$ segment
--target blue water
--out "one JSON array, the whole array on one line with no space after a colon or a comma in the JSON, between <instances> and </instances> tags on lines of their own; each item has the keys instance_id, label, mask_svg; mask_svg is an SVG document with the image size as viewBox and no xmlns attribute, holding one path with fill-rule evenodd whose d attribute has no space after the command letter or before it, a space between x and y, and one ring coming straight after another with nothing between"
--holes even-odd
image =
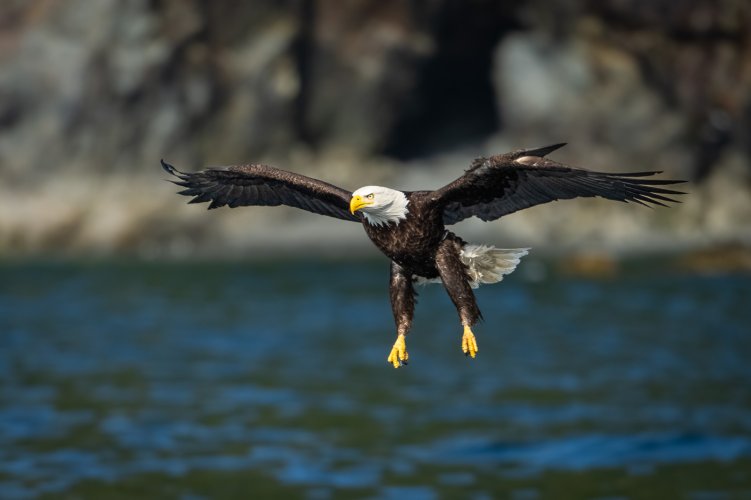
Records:
<instances>
[{"instance_id":1,"label":"blue water","mask_svg":"<svg viewBox=\"0 0 751 500\"><path fill-rule=\"evenodd\" d=\"M479 289L477 296L486 321L475 328L480 349L475 361L461 356L461 328L452 305L439 285L421 288L414 328L408 339L410 366L395 371L385 361L395 336L387 295L388 267L384 261L293 260L269 262L213 263L7 263L0 266L0 498L130 498L141 493L160 498L248 498L252 495L312 498L438 498L443 496L537 498L626 497L751 498L751 276L693 274L677 271L667 263L629 263L619 275L601 280L565 277L533 261L500 284Z\"/></svg>"}]
</instances>

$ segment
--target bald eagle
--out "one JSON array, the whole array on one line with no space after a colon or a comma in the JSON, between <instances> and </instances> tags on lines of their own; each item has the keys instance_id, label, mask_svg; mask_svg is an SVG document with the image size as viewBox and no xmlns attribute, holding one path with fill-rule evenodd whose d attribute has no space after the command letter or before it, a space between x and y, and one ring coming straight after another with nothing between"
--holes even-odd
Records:
<instances>
[{"instance_id":1,"label":"bald eagle","mask_svg":"<svg viewBox=\"0 0 751 500\"><path fill-rule=\"evenodd\" d=\"M250 164L206 169L193 173L183 173L161 160L163 168L178 179L171 181L184 188L179 194L193 197L188 203L209 202L209 209L225 206L270 206L285 205L348 221L360 222L369 238L390 260L390 300L396 326L396 340L386 360L396 368L408 363L405 337L411 328L415 302L414 282L442 282L457 310L463 330L461 347L464 354L473 358L478 351L476 339L471 329L482 317L472 290L481 284L497 283L515 268L528 249L499 249L492 246L469 244L445 227L473 216L487 222L523 209L556 200L580 197L599 197L649 206L678 201L669 197L685 193L662 187L685 181L653 179L649 176L660 172L613 173L597 172L567 166L544 157L566 144L562 143L540 148L522 150L474 160L462 176L437 190L401 191L379 186L365 186L351 192L322 181L262 164Z\"/></svg>"}]
</instances>

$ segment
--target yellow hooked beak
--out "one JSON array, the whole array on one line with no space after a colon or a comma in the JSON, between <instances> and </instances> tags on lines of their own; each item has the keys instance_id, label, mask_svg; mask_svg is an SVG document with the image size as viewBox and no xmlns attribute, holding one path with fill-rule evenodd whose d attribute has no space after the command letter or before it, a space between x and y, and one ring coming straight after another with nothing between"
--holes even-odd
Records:
<instances>
[{"instance_id":1,"label":"yellow hooked beak","mask_svg":"<svg viewBox=\"0 0 751 500\"><path fill-rule=\"evenodd\" d=\"M365 200L361 195L356 195L351 198L350 204L350 210L353 215L358 210L366 206L372 205L374 202L370 200Z\"/></svg>"}]
</instances>

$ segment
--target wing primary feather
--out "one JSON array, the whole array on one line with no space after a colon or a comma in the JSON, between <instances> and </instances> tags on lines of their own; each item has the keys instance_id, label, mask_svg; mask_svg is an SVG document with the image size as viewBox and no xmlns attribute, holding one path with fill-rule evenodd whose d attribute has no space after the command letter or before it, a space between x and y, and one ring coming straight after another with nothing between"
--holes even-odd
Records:
<instances>
[{"instance_id":1,"label":"wing primary feather","mask_svg":"<svg viewBox=\"0 0 751 500\"><path fill-rule=\"evenodd\" d=\"M621 177L645 177L652 176L663 173L663 171L642 171L640 172L624 172L606 173L605 175ZM681 180L677 182L682 182Z\"/></svg>"},{"instance_id":2,"label":"wing primary feather","mask_svg":"<svg viewBox=\"0 0 751 500\"><path fill-rule=\"evenodd\" d=\"M625 184L635 189L643 189L648 190L651 192L666 194L678 194L676 195L687 194L684 192L670 189L666 189L652 186L653 185L630 183Z\"/></svg>"},{"instance_id":3,"label":"wing primary feather","mask_svg":"<svg viewBox=\"0 0 751 500\"><path fill-rule=\"evenodd\" d=\"M687 194L686 192L669 189L658 188L653 186L645 185L639 185L627 184L630 188L635 189L640 189L645 190L651 192L664 194L669 195L683 195Z\"/></svg>"},{"instance_id":4,"label":"wing primary feather","mask_svg":"<svg viewBox=\"0 0 751 500\"><path fill-rule=\"evenodd\" d=\"M164 170L171 174L179 177L184 174L178 170L173 166L165 161L164 159L160 159L160 162Z\"/></svg>"},{"instance_id":5,"label":"wing primary feather","mask_svg":"<svg viewBox=\"0 0 751 500\"><path fill-rule=\"evenodd\" d=\"M211 197L209 194L205 193L200 193L190 200L189 199L188 204L204 203L207 202L211 201Z\"/></svg>"},{"instance_id":6,"label":"wing primary feather","mask_svg":"<svg viewBox=\"0 0 751 500\"><path fill-rule=\"evenodd\" d=\"M628 190L629 189L638 192L648 193L651 195L655 195L659 194L664 195L681 195L686 193L678 191L649 187L639 186L640 187L629 186Z\"/></svg>"},{"instance_id":7,"label":"wing primary feather","mask_svg":"<svg viewBox=\"0 0 751 500\"><path fill-rule=\"evenodd\" d=\"M529 156L544 157L554 151L561 148L567 144L566 142L562 142L547 146L538 148L523 150L519 152L524 155Z\"/></svg>"},{"instance_id":8,"label":"wing primary feather","mask_svg":"<svg viewBox=\"0 0 751 500\"><path fill-rule=\"evenodd\" d=\"M653 208L648 204L635 197L627 199L625 199L619 201L628 202L634 202L638 204L648 208Z\"/></svg>"},{"instance_id":9,"label":"wing primary feather","mask_svg":"<svg viewBox=\"0 0 751 500\"><path fill-rule=\"evenodd\" d=\"M681 184L687 182L683 180L650 179L643 179L639 178L635 179L629 178L629 176L624 175L614 176L614 174L606 174L607 176L619 179L628 182L636 184L653 185L668 185Z\"/></svg>"},{"instance_id":10,"label":"wing primary feather","mask_svg":"<svg viewBox=\"0 0 751 500\"><path fill-rule=\"evenodd\" d=\"M647 200L652 204L664 207L668 207L669 206L665 204L660 201L649 195L641 195L640 198Z\"/></svg>"},{"instance_id":11,"label":"wing primary feather","mask_svg":"<svg viewBox=\"0 0 751 500\"><path fill-rule=\"evenodd\" d=\"M640 191L632 190L628 190L627 194L633 197L637 197L636 196L647 199L651 202L659 205L666 206L659 203L655 200L660 200L671 203L681 203L681 201L677 200L652 192L648 190Z\"/></svg>"}]
</instances>

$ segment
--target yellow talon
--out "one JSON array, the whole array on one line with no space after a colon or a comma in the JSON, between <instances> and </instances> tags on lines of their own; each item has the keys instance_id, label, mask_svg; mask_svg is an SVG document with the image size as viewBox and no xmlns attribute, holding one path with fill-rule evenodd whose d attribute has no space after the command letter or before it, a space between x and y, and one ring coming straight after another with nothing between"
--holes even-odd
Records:
<instances>
[{"instance_id":1,"label":"yellow talon","mask_svg":"<svg viewBox=\"0 0 751 500\"><path fill-rule=\"evenodd\" d=\"M465 355L475 358L478 351L477 343L475 337L473 333L468 325L464 325L464 330L462 340L462 350Z\"/></svg>"},{"instance_id":2,"label":"yellow talon","mask_svg":"<svg viewBox=\"0 0 751 500\"><path fill-rule=\"evenodd\" d=\"M403 334L399 334L393 347L387 359L388 362L392 364L394 368L398 368L403 365L406 365L409 356L406 349L405 337Z\"/></svg>"}]
</instances>

